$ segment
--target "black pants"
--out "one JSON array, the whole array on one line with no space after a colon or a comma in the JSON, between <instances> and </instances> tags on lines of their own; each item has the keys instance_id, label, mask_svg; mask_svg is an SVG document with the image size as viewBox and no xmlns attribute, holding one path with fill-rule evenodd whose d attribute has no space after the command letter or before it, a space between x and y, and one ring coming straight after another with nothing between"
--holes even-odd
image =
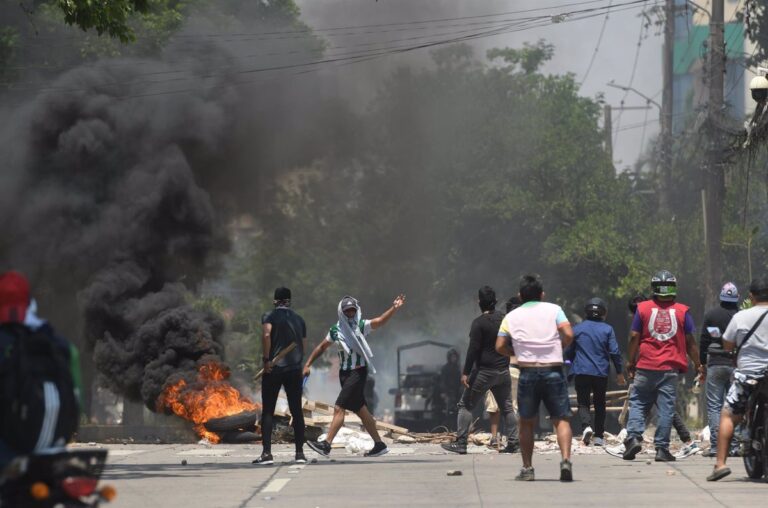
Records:
<instances>
[{"instance_id":1,"label":"black pants","mask_svg":"<svg viewBox=\"0 0 768 508\"><path fill-rule=\"evenodd\" d=\"M470 387L465 389L462 397L458 404L457 431L457 442L466 445L470 428L472 423L472 411L478 403L484 399L486 393L489 389L495 398L501 414L504 418L506 431L509 444L515 444L519 443L517 420L511 394L511 376L507 367L500 370L482 368L472 373L469 381Z\"/></svg>"},{"instance_id":2,"label":"black pants","mask_svg":"<svg viewBox=\"0 0 768 508\"><path fill-rule=\"evenodd\" d=\"M606 407L607 377L602 377L587 375L575 375L575 386L577 394L578 416L582 426L582 430L587 427L592 427L594 432L595 437L603 438L606 413ZM594 427L591 422L590 409L591 401L594 405Z\"/></svg>"},{"instance_id":3,"label":"black pants","mask_svg":"<svg viewBox=\"0 0 768 508\"><path fill-rule=\"evenodd\" d=\"M264 374L262 384L262 397L263 407L261 424L263 437L263 451L271 454L271 440L273 428L273 419L280 388L284 386L292 418L296 450L301 452L305 439L305 425L302 406L302 372L300 368L284 372Z\"/></svg>"}]
</instances>

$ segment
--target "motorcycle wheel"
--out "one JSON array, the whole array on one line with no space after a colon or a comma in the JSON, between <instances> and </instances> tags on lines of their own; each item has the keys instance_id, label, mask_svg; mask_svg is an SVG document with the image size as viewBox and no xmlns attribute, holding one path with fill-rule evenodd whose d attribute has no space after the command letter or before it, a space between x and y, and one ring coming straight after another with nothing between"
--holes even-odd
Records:
<instances>
[{"instance_id":1,"label":"motorcycle wheel","mask_svg":"<svg viewBox=\"0 0 768 508\"><path fill-rule=\"evenodd\" d=\"M768 482L768 410L764 409L763 414L763 422L762 445L762 457L763 471L764 477L766 482Z\"/></svg>"},{"instance_id":2,"label":"motorcycle wheel","mask_svg":"<svg viewBox=\"0 0 768 508\"><path fill-rule=\"evenodd\" d=\"M751 423L751 428L748 429L749 435L749 441L747 444L743 458L746 471L749 478L754 479L759 479L763 477L766 465L764 460L765 446L762 450L758 450L751 444L757 441L761 443L765 443L765 416L764 411L759 411L753 415L754 419ZM756 404L755 409L760 408L759 404Z\"/></svg>"}]
</instances>

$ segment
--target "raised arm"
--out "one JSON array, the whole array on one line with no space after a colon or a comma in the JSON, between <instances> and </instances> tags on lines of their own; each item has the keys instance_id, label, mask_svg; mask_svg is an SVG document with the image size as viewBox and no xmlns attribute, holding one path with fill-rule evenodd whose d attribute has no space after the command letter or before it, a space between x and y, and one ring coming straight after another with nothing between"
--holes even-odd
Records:
<instances>
[{"instance_id":1,"label":"raised arm","mask_svg":"<svg viewBox=\"0 0 768 508\"><path fill-rule=\"evenodd\" d=\"M394 299L392 306L388 309L381 315L371 320L371 328L375 330L379 328L388 322L398 309L404 305L406 299L404 294L400 294Z\"/></svg>"}]
</instances>

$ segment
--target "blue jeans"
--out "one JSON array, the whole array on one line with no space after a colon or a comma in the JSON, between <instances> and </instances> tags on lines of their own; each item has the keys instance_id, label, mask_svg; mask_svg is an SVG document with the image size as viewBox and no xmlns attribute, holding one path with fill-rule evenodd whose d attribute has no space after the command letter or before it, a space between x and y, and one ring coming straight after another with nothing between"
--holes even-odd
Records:
<instances>
[{"instance_id":1,"label":"blue jeans","mask_svg":"<svg viewBox=\"0 0 768 508\"><path fill-rule=\"evenodd\" d=\"M669 444L673 418L675 411L676 392L678 379L678 371L656 371L637 369L631 390L629 415L627 426L628 437L632 437L642 441L647 415L655 403L657 407L657 427L654 439L655 447L669 449Z\"/></svg>"},{"instance_id":2,"label":"blue jeans","mask_svg":"<svg viewBox=\"0 0 768 508\"><path fill-rule=\"evenodd\" d=\"M518 385L518 411L521 419L527 419L536 418L540 404L544 402L551 419L568 419L571 414L567 381L562 368L553 368L547 367L537 368L521 367Z\"/></svg>"},{"instance_id":3,"label":"blue jeans","mask_svg":"<svg viewBox=\"0 0 768 508\"><path fill-rule=\"evenodd\" d=\"M710 440L711 450L717 450L717 439L721 412L723 407L726 395L731 384L731 378L734 368L727 365L707 366L706 395L706 400L709 426L711 435Z\"/></svg>"}]
</instances>

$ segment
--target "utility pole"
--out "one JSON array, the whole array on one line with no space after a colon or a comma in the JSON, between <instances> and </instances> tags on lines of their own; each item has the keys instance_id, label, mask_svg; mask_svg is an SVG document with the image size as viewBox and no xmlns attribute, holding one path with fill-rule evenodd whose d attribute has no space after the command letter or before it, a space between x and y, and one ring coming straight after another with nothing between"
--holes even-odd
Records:
<instances>
[{"instance_id":1,"label":"utility pole","mask_svg":"<svg viewBox=\"0 0 768 508\"><path fill-rule=\"evenodd\" d=\"M613 164L612 138L613 134L612 125L612 109L610 105L606 104L604 107L604 124L605 146L605 150L608 156Z\"/></svg>"},{"instance_id":2,"label":"utility pole","mask_svg":"<svg viewBox=\"0 0 768 508\"><path fill-rule=\"evenodd\" d=\"M673 115L673 80L674 64L673 60L675 31L675 0L665 0L665 21L663 55L663 89L661 113L660 154L661 178L659 189L659 202L661 213L666 214L671 214L670 197L672 185L672 170L671 166L673 137L672 123Z\"/></svg>"},{"instance_id":3,"label":"utility pole","mask_svg":"<svg viewBox=\"0 0 768 508\"><path fill-rule=\"evenodd\" d=\"M724 95L725 55L724 38L724 0L713 0L710 20L709 69L708 86L709 90L708 105L708 120L709 148L708 159L704 169L704 216L707 240L706 251L706 291L705 302L708 307L713 306L722 278L722 210L724 198L724 179L722 163L722 137L721 132Z\"/></svg>"}]
</instances>

